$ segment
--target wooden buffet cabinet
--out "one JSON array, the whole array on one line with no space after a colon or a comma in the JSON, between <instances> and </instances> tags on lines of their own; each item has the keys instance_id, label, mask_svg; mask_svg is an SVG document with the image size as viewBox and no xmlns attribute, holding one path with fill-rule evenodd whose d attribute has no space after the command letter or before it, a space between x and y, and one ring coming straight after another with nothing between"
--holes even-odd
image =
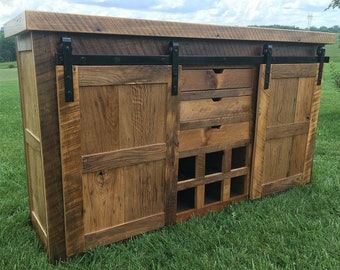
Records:
<instances>
[{"instance_id":1,"label":"wooden buffet cabinet","mask_svg":"<svg viewBox=\"0 0 340 270\"><path fill-rule=\"evenodd\" d=\"M219 210L235 201L258 198L298 185L310 182L321 87L323 63L329 60L324 55L324 44L335 42L335 35L327 33L192 24L27 11L5 25L6 36L16 35L19 75L31 217L33 225L46 248L51 262L71 256L97 246L111 243L213 210Z\"/></svg>"}]
</instances>

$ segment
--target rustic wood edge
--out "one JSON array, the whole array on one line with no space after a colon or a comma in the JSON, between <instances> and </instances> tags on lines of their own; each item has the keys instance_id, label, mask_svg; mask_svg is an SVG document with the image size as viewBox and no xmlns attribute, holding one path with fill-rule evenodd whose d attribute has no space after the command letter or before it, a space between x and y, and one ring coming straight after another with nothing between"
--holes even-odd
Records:
<instances>
[{"instance_id":1,"label":"rustic wood edge","mask_svg":"<svg viewBox=\"0 0 340 270\"><path fill-rule=\"evenodd\" d=\"M132 19L72 14L48 12L26 10L4 25L5 36L8 37L27 31L75 32L79 33L102 34L145 36L172 37L183 38L202 38L222 40L237 40L260 41L287 42L306 43L329 44L335 43L337 37L332 33L313 32L298 30L285 30L261 28L232 26L213 25L163 21Z\"/></svg>"}]
</instances>

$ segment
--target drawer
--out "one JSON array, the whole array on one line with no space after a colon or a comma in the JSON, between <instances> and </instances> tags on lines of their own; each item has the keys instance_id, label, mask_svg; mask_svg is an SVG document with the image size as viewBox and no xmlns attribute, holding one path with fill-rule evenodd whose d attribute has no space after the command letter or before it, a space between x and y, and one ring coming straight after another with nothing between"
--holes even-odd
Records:
<instances>
[{"instance_id":1,"label":"drawer","mask_svg":"<svg viewBox=\"0 0 340 270\"><path fill-rule=\"evenodd\" d=\"M212 119L228 117L248 114L252 114L252 96L239 96L237 97L217 98L213 98L194 100L189 100L181 101L180 106L180 120L181 124L193 121L198 121L208 119Z\"/></svg>"},{"instance_id":2,"label":"drawer","mask_svg":"<svg viewBox=\"0 0 340 270\"><path fill-rule=\"evenodd\" d=\"M184 92L189 91L196 91L214 89L220 89L243 88L252 88L254 80L254 68L235 68L231 69L230 68L226 69L211 69L189 70L182 70L180 79L179 83L180 91Z\"/></svg>"},{"instance_id":3,"label":"drawer","mask_svg":"<svg viewBox=\"0 0 340 270\"><path fill-rule=\"evenodd\" d=\"M251 122L241 122L243 123L230 124L228 125L214 126L202 128L183 130L179 132L179 151L185 151L213 145L230 143L238 141L246 141L251 139L252 130L251 126L252 126Z\"/></svg>"}]
</instances>

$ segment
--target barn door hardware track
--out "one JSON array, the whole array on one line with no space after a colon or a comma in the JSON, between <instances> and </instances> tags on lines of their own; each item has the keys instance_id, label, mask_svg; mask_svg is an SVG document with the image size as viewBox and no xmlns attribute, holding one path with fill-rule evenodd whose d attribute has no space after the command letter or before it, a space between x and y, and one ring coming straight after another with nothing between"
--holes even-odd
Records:
<instances>
[{"instance_id":1,"label":"barn door hardware track","mask_svg":"<svg viewBox=\"0 0 340 270\"><path fill-rule=\"evenodd\" d=\"M263 54L259 56L206 56L202 55L186 56L181 56L179 52L180 47L178 42L171 42L169 46L169 54L165 55L85 55L72 54L72 42L70 37L62 37L58 51L56 55L57 61L57 65L64 65L65 101L70 102L74 101L73 88L73 81L72 66L75 65L160 65L172 65L172 82L171 91L172 95L178 95L178 67L181 65L188 67L201 66L213 66L214 68L223 67L231 65L255 65L266 64L265 75L264 89L268 89L270 81L270 70L272 64L291 64L314 63L319 63L319 68L317 84L321 84L323 64L329 62L329 57L325 56L325 46L318 47L316 55L312 57L302 57L288 56L276 57L272 55L273 45L264 45L263 50Z\"/></svg>"}]
</instances>

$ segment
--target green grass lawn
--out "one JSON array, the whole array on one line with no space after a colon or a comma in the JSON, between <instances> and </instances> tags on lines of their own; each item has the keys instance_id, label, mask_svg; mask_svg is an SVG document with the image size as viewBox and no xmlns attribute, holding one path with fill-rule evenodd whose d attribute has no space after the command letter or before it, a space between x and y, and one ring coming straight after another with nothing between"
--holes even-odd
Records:
<instances>
[{"instance_id":1,"label":"green grass lawn","mask_svg":"<svg viewBox=\"0 0 340 270\"><path fill-rule=\"evenodd\" d=\"M120 243L98 248L54 266L48 265L46 252L42 248L30 224L28 202L19 93L16 69L6 69L6 65L0 66L0 242L0 269L157 269L340 269L340 164L340 90L335 90L330 78L329 66L326 64L314 162L312 184L291 189L286 192L253 201L247 201L227 207L221 212L209 214L203 217L148 233ZM340 55L335 44L330 51L336 55Z\"/></svg>"}]
</instances>

